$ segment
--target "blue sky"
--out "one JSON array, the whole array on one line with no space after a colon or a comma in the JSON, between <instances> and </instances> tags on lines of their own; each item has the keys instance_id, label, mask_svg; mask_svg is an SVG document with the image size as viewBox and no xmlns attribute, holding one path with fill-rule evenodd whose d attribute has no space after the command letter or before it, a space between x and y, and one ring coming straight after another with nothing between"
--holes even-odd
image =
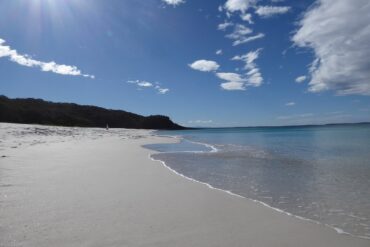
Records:
<instances>
[{"instance_id":1,"label":"blue sky","mask_svg":"<svg viewBox=\"0 0 370 247\"><path fill-rule=\"evenodd\" d=\"M160 114L169 115L175 122L188 126L248 126L370 121L370 16L370 5L367 0L319 0L124 0L69 0L1 0L0 5L0 93L10 97L31 97L60 102L71 102L125 110L145 115Z\"/></svg>"}]
</instances>

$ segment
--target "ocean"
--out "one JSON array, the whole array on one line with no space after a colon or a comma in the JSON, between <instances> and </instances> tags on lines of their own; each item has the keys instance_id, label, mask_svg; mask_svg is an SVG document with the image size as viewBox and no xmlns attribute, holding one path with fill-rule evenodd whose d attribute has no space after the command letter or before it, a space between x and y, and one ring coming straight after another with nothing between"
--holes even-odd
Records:
<instances>
[{"instance_id":1,"label":"ocean","mask_svg":"<svg viewBox=\"0 0 370 247\"><path fill-rule=\"evenodd\" d=\"M213 129L200 129L177 131L159 131L155 134L178 138L179 144L159 144L149 145L145 147L158 151L152 158L163 161L169 168L189 178L208 184L213 187L256 201L280 211L335 228L338 232L345 233L360 237L370 238L370 124L346 125L283 127L225 128Z\"/></svg>"}]
</instances>

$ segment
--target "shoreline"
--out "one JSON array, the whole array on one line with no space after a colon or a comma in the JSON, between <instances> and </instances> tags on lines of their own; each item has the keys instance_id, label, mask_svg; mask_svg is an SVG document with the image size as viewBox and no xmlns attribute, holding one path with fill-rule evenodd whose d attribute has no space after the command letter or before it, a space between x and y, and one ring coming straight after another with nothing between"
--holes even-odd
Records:
<instances>
[{"instance_id":1,"label":"shoreline","mask_svg":"<svg viewBox=\"0 0 370 247\"><path fill-rule=\"evenodd\" d=\"M264 207L266 207L275 211L279 213L283 214L287 216L296 218L300 220L309 222L322 226L327 227L330 229L335 230L337 234L342 234L347 235L351 237L367 240L370 240L370 237L364 236L360 236L349 233L339 228L317 221L297 215L291 213L275 207L271 206L265 202L254 199L237 194L231 191L218 188L211 185L205 182L200 181L186 176L185 175L180 173L173 169L164 162L164 161L157 159L152 158L149 154L149 158L154 161L161 162L163 166L178 176L193 182L198 183L205 186L210 189L220 191L233 196L247 200L253 203L256 203Z\"/></svg>"},{"instance_id":2,"label":"shoreline","mask_svg":"<svg viewBox=\"0 0 370 247\"><path fill-rule=\"evenodd\" d=\"M340 228L324 223L291 213L270 205L268 203L244 196L235 193L231 191L215 187L208 183L197 180L193 178L187 176L175 170L168 165L167 165L165 161L159 159L155 159L152 157L153 153L148 156L151 160L160 162L166 168L178 176L179 176L190 181L204 185L210 189L215 190L221 191L230 195L245 199L251 202L256 203L273 210L291 217L297 218L297 219L310 222L319 225L335 230L338 234L342 234L361 239L370 240L370 237L366 236L357 235L347 232ZM177 144L184 140L192 143L197 144L203 145L211 149L210 151L186 151L164 152L158 152L156 150L154 154L162 153L180 153L184 152L195 153L215 153L219 151L217 148L210 144L188 140L180 136L160 135L156 135L159 137L168 138L172 138L177 140ZM142 146L146 149L150 150L152 149ZM159 144L168 144L163 142Z\"/></svg>"},{"instance_id":3,"label":"shoreline","mask_svg":"<svg viewBox=\"0 0 370 247\"><path fill-rule=\"evenodd\" d=\"M111 133L98 130L90 130L84 134L78 128L79 138L67 139L56 137L52 134L42 143L30 146L20 145L15 149L10 146L23 140L18 137L10 143L9 148L4 148L6 143L2 142L1 154L7 155L0 162L0 231L0 246L7 246L178 246L352 246L369 246L369 241L337 233L327 227L300 220L277 212L254 202L228 194L217 189L211 189L174 174L159 161L152 161L148 157L156 152L143 148L141 145L172 142L172 139L157 137L151 131L129 130L118 130ZM38 140L36 135L29 140ZM20 126L11 126L18 130ZM58 140L55 144L51 140Z\"/></svg>"}]
</instances>

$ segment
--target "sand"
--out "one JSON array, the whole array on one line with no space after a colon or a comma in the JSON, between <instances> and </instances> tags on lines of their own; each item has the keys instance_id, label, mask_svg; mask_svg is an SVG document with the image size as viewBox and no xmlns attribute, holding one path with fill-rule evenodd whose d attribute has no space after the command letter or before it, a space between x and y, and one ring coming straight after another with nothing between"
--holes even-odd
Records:
<instances>
[{"instance_id":1,"label":"sand","mask_svg":"<svg viewBox=\"0 0 370 247\"><path fill-rule=\"evenodd\" d=\"M0 246L48 247L53 246L228 246L250 246L257 247L280 246L284 247L323 246L343 247L370 246L370 240L361 239L338 233L329 227L298 219L276 211L253 201L228 194L222 191L211 189L204 185L184 178L173 173L160 162L149 159L149 155L154 152L141 147L145 144L165 142L171 142L175 140L155 136L148 130L113 130L45 127L28 125L0 124Z\"/></svg>"}]
</instances>

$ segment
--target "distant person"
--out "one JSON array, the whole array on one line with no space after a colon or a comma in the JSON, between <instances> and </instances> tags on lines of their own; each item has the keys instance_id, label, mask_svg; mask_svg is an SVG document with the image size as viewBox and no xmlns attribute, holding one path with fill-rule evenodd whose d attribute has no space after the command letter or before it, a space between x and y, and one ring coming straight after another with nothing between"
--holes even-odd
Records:
<instances>
[{"instance_id":1,"label":"distant person","mask_svg":"<svg viewBox=\"0 0 370 247\"><path fill-rule=\"evenodd\" d=\"M109 130L109 126L110 125L106 124L106 130Z\"/></svg>"}]
</instances>

